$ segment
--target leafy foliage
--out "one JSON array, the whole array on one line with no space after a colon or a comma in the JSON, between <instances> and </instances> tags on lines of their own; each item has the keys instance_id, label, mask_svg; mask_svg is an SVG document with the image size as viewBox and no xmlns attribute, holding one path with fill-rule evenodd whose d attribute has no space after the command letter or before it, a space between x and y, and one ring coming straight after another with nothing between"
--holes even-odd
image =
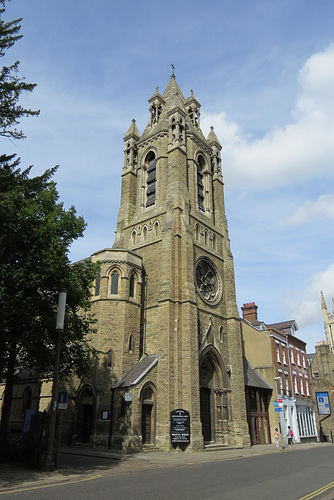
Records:
<instances>
[{"instance_id":1,"label":"leafy foliage","mask_svg":"<svg viewBox=\"0 0 334 500\"><path fill-rule=\"evenodd\" d=\"M26 83L24 78L18 77L19 66L19 62L15 61L14 63L8 66L3 66L0 72L0 136L8 137L16 139L21 139L25 137L22 131L15 128L22 117L29 116L37 116L40 112L25 108L19 104L19 99L22 93L26 92L30 92L35 88L36 84ZM5 11L5 0L0 0L0 57L4 57L7 50L11 47L23 36L19 34L20 26L21 19L12 20L6 23L2 18Z\"/></svg>"},{"instance_id":2,"label":"leafy foliage","mask_svg":"<svg viewBox=\"0 0 334 500\"><path fill-rule=\"evenodd\" d=\"M84 233L85 223L82 217L77 216L74 207L65 210L63 204L59 202L55 183L51 180L56 168L47 170L42 176L29 178L30 168L21 172L14 157L1 156L0 162L0 338L3 342L2 357L2 367L5 368L6 353L15 348L21 365L45 371L51 370L52 364L58 290L64 287L68 289L65 331L62 339L65 346L62 368L68 371L83 371L92 350L87 340L87 335L91 330L92 319L89 314L90 287L97 273L97 266L89 260L71 266L68 255L70 244Z\"/></svg>"}]
</instances>

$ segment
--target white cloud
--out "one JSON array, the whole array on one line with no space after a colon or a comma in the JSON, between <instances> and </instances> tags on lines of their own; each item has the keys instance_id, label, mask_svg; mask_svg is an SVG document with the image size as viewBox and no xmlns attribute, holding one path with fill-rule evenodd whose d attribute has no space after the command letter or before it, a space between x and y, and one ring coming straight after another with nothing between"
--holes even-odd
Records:
<instances>
[{"instance_id":1,"label":"white cloud","mask_svg":"<svg viewBox=\"0 0 334 500\"><path fill-rule=\"evenodd\" d=\"M289 218L284 221L285 224L297 224L308 223L316 217L327 218L334 221L334 194L325 194L320 196L315 200L306 200L303 205L298 208Z\"/></svg>"},{"instance_id":2,"label":"white cloud","mask_svg":"<svg viewBox=\"0 0 334 500\"><path fill-rule=\"evenodd\" d=\"M320 292L323 291L327 304L329 304L330 297L334 297L334 262L327 267L325 271L316 274L309 278L305 283L305 288L302 290L294 290L289 293L284 300L285 306L290 313L290 317L295 319L300 328L311 325L316 324L321 316L321 300Z\"/></svg>"},{"instance_id":3,"label":"white cloud","mask_svg":"<svg viewBox=\"0 0 334 500\"><path fill-rule=\"evenodd\" d=\"M244 136L238 125L223 112L215 114L203 114L202 127L207 131L210 125L214 125L217 134L220 138L224 148L223 152L224 174L229 183L240 187L255 188L264 188L282 186L325 174L334 175L334 44L331 44L327 49L320 53L312 55L305 63L299 73L298 82L300 86L300 93L297 97L295 107L292 113L293 121L281 128L277 128L269 132L262 138L255 139Z\"/></svg>"}]
</instances>

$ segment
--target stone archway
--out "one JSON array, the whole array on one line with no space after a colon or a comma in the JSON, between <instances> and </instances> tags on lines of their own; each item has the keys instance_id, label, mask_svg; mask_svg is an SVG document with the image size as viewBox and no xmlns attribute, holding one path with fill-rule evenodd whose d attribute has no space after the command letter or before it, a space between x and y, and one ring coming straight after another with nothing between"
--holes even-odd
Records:
<instances>
[{"instance_id":1,"label":"stone archway","mask_svg":"<svg viewBox=\"0 0 334 500\"><path fill-rule=\"evenodd\" d=\"M223 386L223 376L220 364L215 356L210 351L202 357L200 364L200 414L201 418L203 439L205 444L220 441L217 434L221 434L221 422L227 419L226 389Z\"/></svg>"},{"instance_id":2,"label":"stone archway","mask_svg":"<svg viewBox=\"0 0 334 500\"><path fill-rule=\"evenodd\" d=\"M78 402L77 434L78 442L89 444L94 428L95 413L96 399L92 389L88 385L81 390L79 395Z\"/></svg>"}]
</instances>

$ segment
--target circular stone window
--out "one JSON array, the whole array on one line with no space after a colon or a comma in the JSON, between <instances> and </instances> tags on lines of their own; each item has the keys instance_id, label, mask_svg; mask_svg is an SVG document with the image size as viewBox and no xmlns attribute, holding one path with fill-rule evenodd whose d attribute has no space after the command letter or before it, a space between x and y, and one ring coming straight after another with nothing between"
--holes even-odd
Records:
<instances>
[{"instance_id":1,"label":"circular stone window","mask_svg":"<svg viewBox=\"0 0 334 500\"><path fill-rule=\"evenodd\" d=\"M208 260L204 258L198 260L196 265L195 276L197 289L202 299L206 302L213 305L218 303L221 298L222 292L222 285L220 276L216 267L213 263Z\"/></svg>"}]
</instances>

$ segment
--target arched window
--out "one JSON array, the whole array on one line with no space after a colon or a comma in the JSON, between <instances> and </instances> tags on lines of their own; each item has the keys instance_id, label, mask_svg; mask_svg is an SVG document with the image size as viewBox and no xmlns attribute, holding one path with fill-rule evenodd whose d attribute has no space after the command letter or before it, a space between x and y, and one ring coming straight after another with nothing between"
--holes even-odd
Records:
<instances>
[{"instance_id":1,"label":"arched window","mask_svg":"<svg viewBox=\"0 0 334 500\"><path fill-rule=\"evenodd\" d=\"M114 270L111 275L111 294L116 295L118 294L119 280L119 275L117 271L115 270Z\"/></svg>"},{"instance_id":2,"label":"arched window","mask_svg":"<svg viewBox=\"0 0 334 500\"><path fill-rule=\"evenodd\" d=\"M146 187L147 185L146 194L146 207L154 205L156 200L156 159L154 154L151 150L147 155L145 163L147 166L147 172Z\"/></svg>"},{"instance_id":3,"label":"arched window","mask_svg":"<svg viewBox=\"0 0 334 500\"><path fill-rule=\"evenodd\" d=\"M95 281L95 296L98 296L100 293L100 284L101 278L100 274L98 274Z\"/></svg>"},{"instance_id":4,"label":"arched window","mask_svg":"<svg viewBox=\"0 0 334 500\"><path fill-rule=\"evenodd\" d=\"M135 245L136 243L136 237L137 235L136 230L133 230L131 235L132 241L132 245Z\"/></svg>"},{"instance_id":5,"label":"arched window","mask_svg":"<svg viewBox=\"0 0 334 500\"><path fill-rule=\"evenodd\" d=\"M147 235L148 231L147 226L144 226L142 232L143 236L143 240L144 242L147 241Z\"/></svg>"},{"instance_id":6,"label":"arched window","mask_svg":"<svg viewBox=\"0 0 334 500\"><path fill-rule=\"evenodd\" d=\"M129 337L128 347L128 351L131 355L132 354L134 349L134 344L133 335L132 333Z\"/></svg>"},{"instance_id":7,"label":"arched window","mask_svg":"<svg viewBox=\"0 0 334 500\"><path fill-rule=\"evenodd\" d=\"M154 226L154 233L155 237L157 237L159 232L159 225L158 221L155 221Z\"/></svg>"},{"instance_id":8,"label":"arched window","mask_svg":"<svg viewBox=\"0 0 334 500\"><path fill-rule=\"evenodd\" d=\"M200 227L197 223L196 225L195 230L195 237L197 241L199 240L200 236Z\"/></svg>"},{"instance_id":9,"label":"arched window","mask_svg":"<svg viewBox=\"0 0 334 500\"><path fill-rule=\"evenodd\" d=\"M131 274L129 282L129 297L134 298L135 294L135 275L133 274Z\"/></svg>"},{"instance_id":10,"label":"arched window","mask_svg":"<svg viewBox=\"0 0 334 500\"><path fill-rule=\"evenodd\" d=\"M107 365L108 367L112 367L113 365L113 354L111 348L108 352L107 357Z\"/></svg>"},{"instance_id":11,"label":"arched window","mask_svg":"<svg viewBox=\"0 0 334 500\"><path fill-rule=\"evenodd\" d=\"M198 157L197 166L197 187L198 205L199 209L205 211L204 202L204 170L205 164L204 159L201 155Z\"/></svg>"},{"instance_id":12,"label":"arched window","mask_svg":"<svg viewBox=\"0 0 334 500\"><path fill-rule=\"evenodd\" d=\"M208 234L207 230L205 230L204 237L204 242L207 247L208 244Z\"/></svg>"}]
</instances>

